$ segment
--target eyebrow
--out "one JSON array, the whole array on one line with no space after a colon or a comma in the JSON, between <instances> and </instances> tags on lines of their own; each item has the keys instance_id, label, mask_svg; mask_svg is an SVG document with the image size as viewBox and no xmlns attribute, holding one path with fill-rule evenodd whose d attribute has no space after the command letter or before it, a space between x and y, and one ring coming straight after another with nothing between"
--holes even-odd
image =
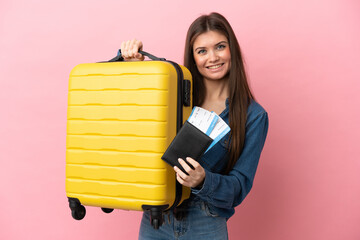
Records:
<instances>
[{"instance_id":1,"label":"eyebrow","mask_svg":"<svg viewBox=\"0 0 360 240\"><path fill-rule=\"evenodd\" d=\"M222 41L218 43L213 46L217 46L224 43L228 44L228 42L226 41ZM206 47L196 47L198 48L194 49L194 51L197 51L199 49L203 49Z\"/></svg>"}]
</instances>

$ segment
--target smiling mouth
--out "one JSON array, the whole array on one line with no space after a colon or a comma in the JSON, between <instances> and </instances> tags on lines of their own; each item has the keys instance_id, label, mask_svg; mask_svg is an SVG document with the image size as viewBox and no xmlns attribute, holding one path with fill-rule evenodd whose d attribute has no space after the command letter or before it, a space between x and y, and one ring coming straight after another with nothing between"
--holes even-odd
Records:
<instances>
[{"instance_id":1,"label":"smiling mouth","mask_svg":"<svg viewBox=\"0 0 360 240\"><path fill-rule=\"evenodd\" d=\"M219 68L225 64L223 63L216 65L207 67L205 68L211 69L215 69Z\"/></svg>"}]
</instances>

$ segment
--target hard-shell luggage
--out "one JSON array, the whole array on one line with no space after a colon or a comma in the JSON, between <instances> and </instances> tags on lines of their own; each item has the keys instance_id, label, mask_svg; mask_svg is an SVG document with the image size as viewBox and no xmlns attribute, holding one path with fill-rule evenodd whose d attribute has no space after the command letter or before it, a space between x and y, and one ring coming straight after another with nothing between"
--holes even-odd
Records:
<instances>
[{"instance_id":1,"label":"hard-shell luggage","mask_svg":"<svg viewBox=\"0 0 360 240\"><path fill-rule=\"evenodd\" d=\"M100 207L105 212L110 212L114 209L134 210L151 212L151 221L154 227L158 228L162 223L162 213L177 206L190 195L190 189L182 186L176 180L175 171L160 158L191 112L192 100L192 78L190 72L184 67L173 62L157 58L145 52L141 52L153 61L123 62L120 50L118 56L108 62L93 63L77 65L71 72L69 82L66 151L66 192L73 218L80 220L85 216L85 206L93 206Z\"/></svg>"}]
</instances>

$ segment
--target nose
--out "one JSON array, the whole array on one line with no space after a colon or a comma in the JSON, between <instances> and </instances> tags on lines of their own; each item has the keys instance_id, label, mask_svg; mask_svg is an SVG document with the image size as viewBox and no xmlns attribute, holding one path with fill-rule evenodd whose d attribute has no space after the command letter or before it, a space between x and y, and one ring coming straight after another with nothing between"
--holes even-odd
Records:
<instances>
[{"instance_id":1,"label":"nose","mask_svg":"<svg viewBox=\"0 0 360 240\"><path fill-rule=\"evenodd\" d=\"M210 51L209 54L209 61L211 62L215 62L219 60L219 57L216 51Z\"/></svg>"}]
</instances>

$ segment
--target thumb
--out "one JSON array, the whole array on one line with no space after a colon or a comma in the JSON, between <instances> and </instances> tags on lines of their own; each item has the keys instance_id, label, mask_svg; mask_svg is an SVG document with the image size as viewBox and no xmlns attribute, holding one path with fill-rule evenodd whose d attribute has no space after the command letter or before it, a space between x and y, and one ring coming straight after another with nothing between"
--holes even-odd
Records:
<instances>
[{"instance_id":1,"label":"thumb","mask_svg":"<svg viewBox=\"0 0 360 240\"><path fill-rule=\"evenodd\" d=\"M144 56L142 54L138 53L136 53L135 56L135 58L140 59L144 59Z\"/></svg>"}]
</instances>

